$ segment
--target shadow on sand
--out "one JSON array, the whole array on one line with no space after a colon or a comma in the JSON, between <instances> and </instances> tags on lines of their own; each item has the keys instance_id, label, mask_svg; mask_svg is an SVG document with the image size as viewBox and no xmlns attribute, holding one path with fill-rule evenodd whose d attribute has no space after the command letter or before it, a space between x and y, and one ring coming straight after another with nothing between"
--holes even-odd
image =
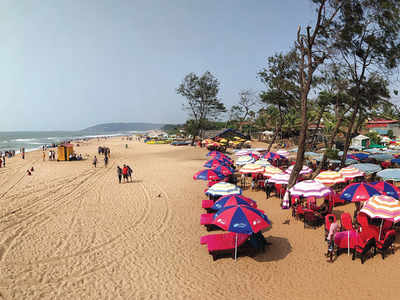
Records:
<instances>
[{"instance_id":1,"label":"shadow on sand","mask_svg":"<svg viewBox=\"0 0 400 300\"><path fill-rule=\"evenodd\" d=\"M266 262L275 261L283 259L291 252L292 252L292 247L288 239L286 238L278 237L274 236L270 236L266 238L267 242L271 243L271 245L267 246L265 250L265 252L257 254L253 259L257 261L258 262Z\"/></svg>"}]
</instances>

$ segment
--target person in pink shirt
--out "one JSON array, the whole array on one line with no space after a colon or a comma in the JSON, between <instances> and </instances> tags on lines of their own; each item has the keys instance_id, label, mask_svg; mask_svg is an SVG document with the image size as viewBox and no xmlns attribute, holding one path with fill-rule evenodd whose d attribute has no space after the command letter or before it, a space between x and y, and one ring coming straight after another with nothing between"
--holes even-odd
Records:
<instances>
[{"instance_id":1,"label":"person in pink shirt","mask_svg":"<svg viewBox=\"0 0 400 300\"><path fill-rule=\"evenodd\" d=\"M328 253L332 252L334 247L334 242L336 233L339 231L339 224L337 219L334 223L334 219L331 215L329 218L329 220L331 223L329 231L327 238L328 246Z\"/></svg>"}]
</instances>

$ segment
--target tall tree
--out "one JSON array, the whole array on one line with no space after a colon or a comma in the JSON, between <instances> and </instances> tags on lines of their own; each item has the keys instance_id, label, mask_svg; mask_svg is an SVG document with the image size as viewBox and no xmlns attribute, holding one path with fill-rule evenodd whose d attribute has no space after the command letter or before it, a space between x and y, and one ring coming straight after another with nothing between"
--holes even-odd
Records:
<instances>
[{"instance_id":1,"label":"tall tree","mask_svg":"<svg viewBox=\"0 0 400 300\"><path fill-rule=\"evenodd\" d=\"M382 74L389 71L397 66L400 58L400 42L399 38L400 32L400 1L396 0L382 0L378 1L366 0L343 0L339 16L332 25L336 33L334 37L335 42L332 48L336 50L338 55L337 57L350 74L349 79L352 87L351 94L353 101L353 107L348 128L347 128L342 165L344 164L352 135L359 111L365 100L365 90L368 84L378 73Z\"/></svg>"},{"instance_id":2,"label":"tall tree","mask_svg":"<svg viewBox=\"0 0 400 300\"><path fill-rule=\"evenodd\" d=\"M255 94L255 93L250 90L246 89L248 90L243 90L239 92L239 103L236 105L232 106L231 110L230 111L230 119L239 122L239 130L242 131L243 129L243 123L247 121L251 118L254 117L255 113L254 110L257 104L257 100Z\"/></svg>"},{"instance_id":3,"label":"tall tree","mask_svg":"<svg viewBox=\"0 0 400 300\"><path fill-rule=\"evenodd\" d=\"M182 82L176 90L178 94L186 97L187 101L183 106L185 110L187 110L192 120L190 127L193 133L192 144L193 145L196 137L204 128L207 120L211 119L215 120L219 115L221 113L226 111L225 107L218 97L219 87L219 81L207 70L203 75L199 76L193 73L191 73L185 76Z\"/></svg>"}]
</instances>

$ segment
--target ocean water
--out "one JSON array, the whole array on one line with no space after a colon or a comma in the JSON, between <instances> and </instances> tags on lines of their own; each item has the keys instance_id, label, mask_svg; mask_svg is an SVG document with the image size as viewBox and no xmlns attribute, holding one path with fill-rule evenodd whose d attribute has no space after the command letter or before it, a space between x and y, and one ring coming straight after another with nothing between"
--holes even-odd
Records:
<instances>
[{"instance_id":1,"label":"ocean water","mask_svg":"<svg viewBox=\"0 0 400 300\"><path fill-rule=\"evenodd\" d=\"M11 150L15 150L18 152L23 146L26 151L30 151L41 148L43 145L47 145L56 144L64 141L78 139L89 138L93 138L105 136L122 136L131 135L139 132L97 132L94 134L90 134L81 132L61 131L50 131L28 132L19 132L0 132L0 151Z\"/></svg>"}]
</instances>

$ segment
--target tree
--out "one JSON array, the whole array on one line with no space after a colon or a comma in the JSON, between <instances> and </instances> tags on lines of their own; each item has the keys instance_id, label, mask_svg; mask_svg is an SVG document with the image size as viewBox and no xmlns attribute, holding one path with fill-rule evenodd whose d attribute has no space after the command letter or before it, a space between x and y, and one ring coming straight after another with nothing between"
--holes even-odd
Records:
<instances>
[{"instance_id":1,"label":"tree","mask_svg":"<svg viewBox=\"0 0 400 300\"><path fill-rule=\"evenodd\" d=\"M308 123L307 113L308 111L308 101L309 93L312 87L315 78L314 74L318 68L329 56L329 40L330 34L329 29L341 6L340 6L337 1L319 0L312 0L317 6L317 16L314 27L307 26L305 31L299 26L297 34L296 47L296 51L299 58L298 69L299 76L300 98L301 125L296 162L289 180L288 189L294 185L303 166Z\"/></svg>"},{"instance_id":2,"label":"tree","mask_svg":"<svg viewBox=\"0 0 400 300\"><path fill-rule=\"evenodd\" d=\"M200 77L193 73L186 75L183 81L176 90L178 94L179 94L187 98L187 102L183 105L184 109L188 111L193 123L190 126L192 134L193 132L192 145L193 145L196 137L204 128L206 121L210 119L216 119L219 114L226 111L224 104L218 99L219 85L218 80L208 71L201 75Z\"/></svg>"},{"instance_id":3,"label":"tree","mask_svg":"<svg viewBox=\"0 0 400 300\"><path fill-rule=\"evenodd\" d=\"M346 134L346 138L342 163L344 165L355 123L361 109L365 103L365 90L369 82L378 74L386 73L397 66L400 58L400 43L399 39L400 29L400 1L396 0L383 0L379 1L363 0L345 0L340 8L340 13L338 18L336 18L332 25L335 34L332 49L336 50L336 57L344 68L348 71L350 83L352 87L350 93L353 100L352 111L348 128ZM369 101L373 101L372 97Z\"/></svg>"}]
</instances>

